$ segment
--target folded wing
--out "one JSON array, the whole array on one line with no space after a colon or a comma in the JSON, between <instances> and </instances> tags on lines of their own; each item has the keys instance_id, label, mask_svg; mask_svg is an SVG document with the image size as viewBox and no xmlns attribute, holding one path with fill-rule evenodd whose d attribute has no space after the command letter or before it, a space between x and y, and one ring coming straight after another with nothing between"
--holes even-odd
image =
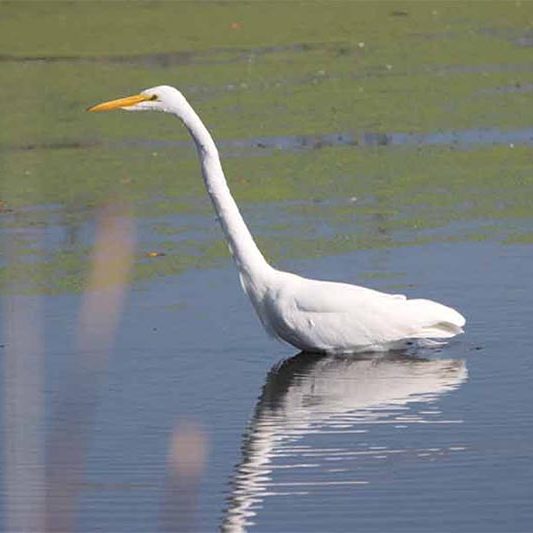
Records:
<instances>
[{"instance_id":1,"label":"folded wing","mask_svg":"<svg viewBox=\"0 0 533 533\"><path fill-rule=\"evenodd\" d=\"M449 338L461 333L465 320L458 312L451 308L433 301L424 299L408 299L403 295L393 295L349 284L312 280L292 275L289 281L280 285L270 304L275 312L269 314L276 317L272 325L275 332L283 339L305 350L340 351L354 351L366 349L386 349L399 341L426 338Z\"/></svg>"}]
</instances>

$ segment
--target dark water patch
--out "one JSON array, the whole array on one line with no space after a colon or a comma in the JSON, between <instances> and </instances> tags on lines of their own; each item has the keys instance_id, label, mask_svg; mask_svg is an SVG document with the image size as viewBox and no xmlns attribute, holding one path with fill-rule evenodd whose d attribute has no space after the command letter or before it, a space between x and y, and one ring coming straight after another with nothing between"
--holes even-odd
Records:
<instances>
[{"instance_id":1,"label":"dark water patch","mask_svg":"<svg viewBox=\"0 0 533 533\"><path fill-rule=\"evenodd\" d=\"M292 151L311 150L337 146L353 146L366 147L389 146L452 146L457 147L507 145L533 145L533 128L506 131L495 128L433 132L427 133L393 132L389 133L368 131L358 132L342 132L311 135L304 135L257 137L246 139L224 140L217 142L226 156L230 155L239 156L244 155L242 151L251 149ZM138 139L123 141L116 144L131 146L146 146L152 148L160 147L189 146L190 141L151 141Z\"/></svg>"},{"instance_id":2,"label":"dark water patch","mask_svg":"<svg viewBox=\"0 0 533 533\"><path fill-rule=\"evenodd\" d=\"M153 67L165 67L201 64L223 64L249 61L257 57L285 53L297 53L324 52L336 55L345 55L354 54L361 50L359 46L347 43L331 42L327 43L299 43L271 46L263 46L248 48L238 48L222 47L205 50L189 50L141 54L126 54L87 56L65 55L25 55L21 56L6 54L0 55L0 62L33 63L104 63L133 65Z\"/></svg>"},{"instance_id":3,"label":"dark water patch","mask_svg":"<svg viewBox=\"0 0 533 533\"><path fill-rule=\"evenodd\" d=\"M488 94L524 94L528 93L533 92L533 83L522 83L517 81L515 83L498 87L487 89L482 89L479 93Z\"/></svg>"},{"instance_id":4,"label":"dark water patch","mask_svg":"<svg viewBox=\"0 0 533 533\"><path fill-rule=\"evenodd\" d=\"M515 41L516 44L522 47L533 47L533 31L529 31L524 35L519 38Z\"/></svg>"},{"instance_id":5,"label":"dark water patch","mask_svg":"<svg viewBox=\"0 0 533 533\"><path fill-rule=\"evenodd\" d=\"M520 47L533 47L533 30L529 29L524 31L521 27L520 29L512 28L490 27L492 28L485 28L480 31L481 35L486 35L509 41L513 44Z\"/></svg>"},{"instance_id":6,"label":"dark water patch","mask_svg":"<svg viewBox=\"0 0 533 533\"><path fill-rule=\"evenodd\" d=\"M469 64L449 65L439 65L435 66L429 65L424 69L426 73L432 72L439 75L456 74L484 74L482 75L505 73L529 73L533 71L533 63L489 63L473 65Z\"/></svg>"},{"instance_id":7,"label":"dark water patch","mask_svg":"<svg viewBox=\"0 0 533 533\"><path fill-rule=\"evenodd\" d=\"M533 128L506 131L495 128L473 129L424 133L400 132L375 132L371 131L326 133L313 135L309 134L286 136L270 136L241 139L221 140L217 143L225 157L240 157L254 155L260 155L265 151L279 150L284 151L294 151L317 150L330 147L341 146L373 147L396 146L448 146L462 148L473 146L488 146L507 145L512 148L516 145L527 146L533 145ZM112 148L137 148L156 149L179 148L187 149L191 147L191 141L135 139L117 140L87 140L11 145L0 145L0 152L15 151L82 149L99 147Z\"/></svg>"},{"instance_id":8,"label":"dark water patch","mask_svg":"<svg viewBox=\"0 0 533 533\"><path fill-rule=\"evenodd\" d=\"M71 140L73 141L42 142L28 143L12 145L0 145L0 152L22 151L23 152L28 151L51 150L64 150L93 148L102 145L102 142L95 140Z\"/></svg>"},{"instance_id":9,"label":"dark water patch","mask_svg":"<svg viewBox=\"0 0 533 533\"><path fill-rule=\"evenodd\" d=\"M394 133L390 135L390 142L385 144L402 145L407 145L411 144L420 145L454 145L458 146L481 145L500 145L513 144L530 145L533 141L533 128L528 128L519 130L503 131L497 128L490 128L488 129L472 129L457 131L452 131L434 132L426 134L398 133Z\"/></svg>"}]
</instances>

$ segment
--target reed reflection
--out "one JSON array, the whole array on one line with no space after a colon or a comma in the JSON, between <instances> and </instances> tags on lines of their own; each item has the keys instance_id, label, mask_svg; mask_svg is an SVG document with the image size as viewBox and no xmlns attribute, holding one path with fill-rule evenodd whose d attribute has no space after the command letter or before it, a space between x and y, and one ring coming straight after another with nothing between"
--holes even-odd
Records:
<instances>
[{"instance_id":1,"label":"reed reflection","mask_svg":"<svg viewBox=\"0 0 533 533\"><path fill-rule=\"evenodd\" d=\"M366 485L369 480L354 476L355 462L400 454L423 455L445 453L445 449L411 449L374 445L376 429L387 427L392 431L402 429L407 432L413 424L454 424L462 421L445 419L442 412L428 406L443 394L459 387L467 378L467 370L463 361L414 358L401 353L345 358L312 355L302 353L273 367L268 375L251 421L244 435L241 460L234 473L229 501L221 526L222 531L234 532L243 531L252 524L265 499L273 496L302 495L322 490L327 485Z\"/></svg>"}]
</instances>

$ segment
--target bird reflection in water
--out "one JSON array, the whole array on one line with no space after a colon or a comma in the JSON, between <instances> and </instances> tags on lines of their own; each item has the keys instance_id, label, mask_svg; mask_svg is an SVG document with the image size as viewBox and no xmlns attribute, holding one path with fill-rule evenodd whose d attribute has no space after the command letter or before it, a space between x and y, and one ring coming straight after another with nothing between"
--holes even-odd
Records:
<instances>
[{"instance_id":1,"label":"bird reflection in water","mask_svg":"<svg viewBox=\"0 0 533 533\"><path fill-rule=\"evenodd\" d=\"M354 479L349 467L349 461L391 457L395 454L423 454L421 449L391 449L385 446L373 446L368 433L373 424L406 430L416 423L453 424L461 420L444 420L440 411L424 405L436 401L440 395L458 388L467 378L467 368L462 360L423 359L393 352L377 357L373 355L344 358L301 353L273 367L268 375L254 413L243 439L242 458L233 475L228 506L223 517L221 530L231 532L243 531L252 524L265 499L272 496L303 495L326 485L366 485L367 479ZM342 463L348 468L331 469L332 460L336 466ZM343 446L343 437L349 437L349 446ZM336 435L334 447L330 443L332 434Z\"/></svg>"}]
</instances>

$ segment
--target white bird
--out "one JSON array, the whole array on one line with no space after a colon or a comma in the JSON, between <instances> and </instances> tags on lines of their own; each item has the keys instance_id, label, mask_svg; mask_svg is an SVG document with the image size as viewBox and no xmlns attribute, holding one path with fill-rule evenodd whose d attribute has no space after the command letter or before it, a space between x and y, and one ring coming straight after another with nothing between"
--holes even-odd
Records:
<instances>
[{"instance_id":1,"label":"white bird","mask_svg":"<svg viewBox=\"0 0 533 533\"><path fill-rule=\"evenodd\" d=\"M310 279L276 269L269 265L258 248L229 190L216 146L208 130L181 92L171 86L158 86L143 91L139 94L102 103L91 107L88 111L106 111L116 109L135 111L162 111L177 116L188 130L196 146L205 184L239 272L241 283L265 329L274 336L285 341L303 351L329 353L351 353L363 351L383 351L404 346L407 342L417 339L446 339L463 332L464 317L454 309L430 300L422 299L407 299L404 295L389 294L355 285Z\"/></svg>"}]
</instances>

